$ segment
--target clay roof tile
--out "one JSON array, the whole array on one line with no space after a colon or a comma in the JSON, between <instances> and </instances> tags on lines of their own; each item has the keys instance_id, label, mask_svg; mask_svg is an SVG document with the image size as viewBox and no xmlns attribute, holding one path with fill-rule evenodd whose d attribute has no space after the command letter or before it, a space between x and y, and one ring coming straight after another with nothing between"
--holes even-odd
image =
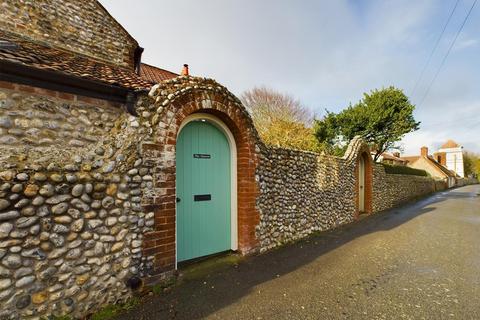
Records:
<instances>
[{"instance_id":1,"label":"clay roof tile","mask_svg":"<svg viewBox=\"0 0 480 320\"><path fill-rule=\"evenodd\" d=\"M0 47L0 59L38 69L59 72L90 80L106 83L116 86L132 90L148 90L151 86L151 82L144 79L128 68L107 64L85 56L71 52L52 48L44 44L38 43L22 37L0 30L0 39L11 44L15 44L15 48L4 47Z\"/></svg>"},{"instance_id":2,"label":"clay roof tile","mask_svg":"<svg viewBox=\"0 0 480 320\"><path fill-rule=\"evenodd\" d=\"M143 63L141 63L140 70L140 75L144 80L148 81L153 84L161 82L165 80L168 80L179 76L179 75L170 71L153 66Z\"/></svg>"},{"instance_id":3,"label":"clay roof tile","mask_svg":"<svg viewBox=\"0 0 480 320\"><path fill-rule=\"evenodd\" d=\"M460 147L461 146L454 141L450 139L451 140L449 140L441 146L441 149L456 148Z\"/></svg>"}]
</instances>

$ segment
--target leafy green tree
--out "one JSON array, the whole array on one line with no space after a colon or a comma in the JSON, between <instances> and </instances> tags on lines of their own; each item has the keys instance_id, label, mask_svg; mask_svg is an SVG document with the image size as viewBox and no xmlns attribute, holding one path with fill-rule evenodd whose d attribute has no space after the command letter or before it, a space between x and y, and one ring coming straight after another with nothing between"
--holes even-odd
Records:
<instances>
[{"instance_id":1,"label":"leafy green tree","mask_svg":"<svg viewBox=\"0 0 480 320\"><path fill-rule=\"evenodd\" d=\"M346 145L354 136L358 135L362 136L376 153L374 158L376 161L382 153L388 150L395 149L399 149L397 142L401 140L405 134L419 129L420 122L416 122L413 115L414 107L402 90L393 87L389 87L378 90L374 90L369 93L365 93L363 99L356 104L350 106L337 114L327 111L327 113L321 120L315 120L314 130L317 140L323 145L328 145L334 153L338 153L344 150Z\"/></svg>"},{"instance_id":2,"label":"leafy green tree","mask_svg":"<svg viewBox=\"0 0 480 320\"><path fill-rule=\"evenodd\" d=\"M313 151L319 151L319 145L313 133L312 125L313 117L309 109L302 105L300 101L287 94L282 93L265 87L257 87L243 93L241 97L242 102L249 112L260 136L266 144L281 147Z\"/></svg>"}]
</instances>

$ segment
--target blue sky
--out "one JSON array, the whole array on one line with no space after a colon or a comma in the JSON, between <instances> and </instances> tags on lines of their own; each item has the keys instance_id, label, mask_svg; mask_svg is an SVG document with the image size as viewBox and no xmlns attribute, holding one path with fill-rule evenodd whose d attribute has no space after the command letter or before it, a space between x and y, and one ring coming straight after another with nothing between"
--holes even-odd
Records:
<instances>
[{"instance_id":1,"label":"blue sky","mask_svg":"<svg viewBox=\"0 0 480 320\"><path fill-rule=\"evenodd\" d=\"M424 102L419 104L441 61L474 0L461 0L420 84L412 96L412 90L453 7L456 0L355 1L351 0L322 1L266 0L210 0L140 1L126 0L101 0L101 2L144 48L143 61L160 67L179 72L183 63L189 63L192 74L214 78L238 95L251 87L264 85L294 95L319 116L323 115L324 109L338 111L362 98L362 93L372 89L392 85L402 88L417 107L415 115L422 124L420 130L406 136L403 142L406 154L417 154L422 144L434 149L450 137L471 151L480 152L480 16L480 1L474 9L438 77Z\"/></svg>"}]
</instances>

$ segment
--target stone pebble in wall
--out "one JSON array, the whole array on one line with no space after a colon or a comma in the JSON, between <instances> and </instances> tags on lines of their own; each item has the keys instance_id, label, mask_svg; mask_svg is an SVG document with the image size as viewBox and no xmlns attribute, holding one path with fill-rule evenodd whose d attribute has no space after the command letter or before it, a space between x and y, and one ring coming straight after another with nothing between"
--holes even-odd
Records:
<instances>
[{"instance_id":1,"label":"stone pebble in wall","mask_svg":"<svg viewBox=\"0 0 480 320\"><path fill-rule=\"evenodd\" d=\"M0 109L0 128L2 128L2 137L11 137L11 144L26 144L34 146L42 146L54 144L64 145L66 139L67 145L81 147L88 143L97 141L97 136L102 135L111 130L119 113L113 108L102 108L80 103L66 102L33 95L27 95L4 89L0 93L0 104L4 105Z\"/></svg>"},{"instance_id":2,"label":"stone pebble in wall","mask_svg":"<svg viewBox=\"0 0 480 320\"><path fill-rule=\"evenodd\" d=\"M356 199L357 195L356 186L356 162L360 153L369 149L363 141L357 137L350 142L345 154L342 158L301 151L277 148L263 147L261 151L260 162L256 175L260 191L257 203L260 213L260 222L256 230L260 245L260 250L264 251L294 240L306 237L313 232L331 229L354 220L356 215ZM382 164L373 164L372 200L373 212L382 211L438 190L437 182L431 178L406 175L396 175L386 174Z\"/></svg>"},{"instance_id":3,"label":"stone pebble in wall","mask_svg":"<svg viewBox=\"0 0 480 320\"><path fill-rule=\"evenodd\" d=\"M142 260L141 247L143 235L153 224L153 213L145 213L140 205L139 190L144 177L150 173L150 169L141 166L140 161L135 174L116 174L106 175L89 172L69 173L71 184L64 184L65 172L17 172L10 170L0 172L1 182L0 189L0 300L2 307L0 318L17 314L21 318L29 316L72 314L83 315L97 306L130 296L125 284L126 278L134 275L143 276L144 269L148 269L148 261Z\"/></svg>"},{"instance_id":4,"label":"stone pebble in wall","mask_svg":"<svg viewBox=\"0 0 480 320\"><path fill-rule=\"evenodd\" d=\"M438 181L428 177L408 175L390 174L386 174L384 168L380 165L374 166L374 190L373 194L374 200L374 211L381 211L394 207L411 200L443 189L442 183L438 187Z\"/></svg>"},{"instance_id":5,"label":"stone pebble in wall","mask_svg":"<svg viewBox=\"0 0 480 320\"><path fill-rule=\"evenodd\" d=\"M79 102L72 102L2 89L0 93L0 163L8 161L12 158L23 161L27 155L33 160L40 162L51 161L52 157L56 158L60 162L68 161L102 139L111 132L117 122L121 121L119 110L111 106L104 106L100 107Z\"/></svg>"},{"instance_id":6,"label":"stone pebble in wall","mask_svg":"<svg viewBox=\"0 0 480 320\"><path fill-rule=\"evenodd\" d=\"M35 116L48 122L48 128L40 127L40 122L35 123L36 134L42 134L43 130L55 130L56 138L50 131L52 144L45 146L40 144L8 146L0 146L4 158L0 157L0 259L0 318L25 319L42 316L67 314L80 318L106 304L127 299L131 294L124 281L131 276L146 277L152 269L154 257L142 254L143 235L153 230L154 214L143 209L144 194L152 194L154 167L142 160L138 153L138 143L146 131L138 125L137 119L108 106L73 105L65 106L61 100L40 98L27 94L6 91L0 92L0 106L7 106L0 113L9 119L2 122L4 127L18 125L25 131ZM83 147L71 146L67 136L85 142ZM71 130L80 132L72 136L65 131Z\"/></svg>"},{"instance_id":7,"label":"stone pebble in wall","mask_svg":"<svg viewBox=\"0 0 480 320\"><path fill-rule=\"evenodd\" d=\"M259 184L260 194L257 200L257 206L260 212L260 222L257 228L257 236L260 241L260 250L264 251L288 242L303 238L316 231L327 230L352 221L355 214L355 186L354 165L340 158L321 155L309 152L266 147L262 150L259 167L257 169L257 180Z\"/></svg>"},{"instance_id":8,"label":"stone pebble in wall","mask_svg":"<svg viewBox=\"0 0 480 320\"><path fill-rule=\"evenodd\" d=\"M48 43L53 46L59 47L109 62L131 67L133 71L133 52L138 45L109 14L104 11L96 1L72 1L52 0L43 2L42 5L29 1L3 0L0 15L0 28L13 32L19 32L33 39Z\"/></svg>"}]
</instances>

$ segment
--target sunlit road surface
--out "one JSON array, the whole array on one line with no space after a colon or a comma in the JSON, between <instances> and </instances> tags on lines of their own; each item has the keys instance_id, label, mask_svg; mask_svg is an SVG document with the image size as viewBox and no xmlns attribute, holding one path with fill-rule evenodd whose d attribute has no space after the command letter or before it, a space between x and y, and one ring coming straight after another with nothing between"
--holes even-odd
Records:
<instances>
[{"instance_id":1,"label":"sunlit road surface","mask_svg":"<svg viewBox=\"0 0 480 320\"><path fill-rule=\"evenodd\" d=\"M185 280L170 292L150 297L144 303L117 319L360 319L480 319L480 195L480 186L474 185L435 194L421 201L396 209L368 217L358 222L258 256L248 258L234 265L212 267L207 273Z\"/></svg>"}]
</instances>

